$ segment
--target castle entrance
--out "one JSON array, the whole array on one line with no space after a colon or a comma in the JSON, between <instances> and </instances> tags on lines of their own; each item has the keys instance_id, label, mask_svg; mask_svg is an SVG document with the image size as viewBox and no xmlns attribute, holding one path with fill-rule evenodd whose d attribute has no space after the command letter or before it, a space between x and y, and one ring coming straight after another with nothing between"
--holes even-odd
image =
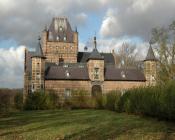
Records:
<instances>
[{"instance_id":1,"label":"castle entrance","mask_svg":"<svg viewBox=\"0 0 175 140\"><path fill-rule=\"evenodd\" d=\"M92 88L92 96L96 97L97 96L102 95L102 89L100 85L93 85Z\"/></svg>"}]
</instances>

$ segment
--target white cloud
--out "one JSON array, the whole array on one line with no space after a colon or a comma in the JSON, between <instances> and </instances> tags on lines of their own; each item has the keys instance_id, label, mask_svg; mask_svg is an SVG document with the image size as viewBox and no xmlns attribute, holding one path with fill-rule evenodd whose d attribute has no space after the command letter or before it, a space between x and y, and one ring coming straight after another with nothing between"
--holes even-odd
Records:
<instances>
[{"instance_id":1,"label":"white cloud","mask_svg":"<svg viewBox=\"0 0 175 140\"><path fill-rule=\"evenodd\" d=\"M142 38L146 41L148 41L152 28L159 26L168 26L174 19L175 21L175 3L171 0L165 0L167 1L161 0L127 0L123 1L115 0L117 1L111 0L110 0L108 4L110 8L107 11L105 15L99 32L100 32L101 36L106 37L121 37L126 35L129 36L133 37L134 36L138 36Z\"/></svg>"},{"instance_id":2,"label":"white cloud","mask_svg":"<svg viewBox=\"0 0 175 140\"><path fill-rule=\"evenodd\" d=\"M0 48L0 81L0 89L1 87L16 88L22 88L23 86L23 73L24 55L24 46L20 46L16 48L12 47L7 49L3 48Z\"/></svg>"},{"instance_id":3,"label":"white cloud","mask_svg":"<svg viewBox=\"0 0 175 140\"><path fill-rule=\"evenodd\" d=\"M120 24L118 20L115 16L114 13L115 11L112 9L108 9L106 16L105 16L100 29L100 34L102 37L109 36L115 36L113 35L118 34L122 31L121 30ZM115 31L115 32L112 31L116 30Z\"/></svg>"}]
</instances>

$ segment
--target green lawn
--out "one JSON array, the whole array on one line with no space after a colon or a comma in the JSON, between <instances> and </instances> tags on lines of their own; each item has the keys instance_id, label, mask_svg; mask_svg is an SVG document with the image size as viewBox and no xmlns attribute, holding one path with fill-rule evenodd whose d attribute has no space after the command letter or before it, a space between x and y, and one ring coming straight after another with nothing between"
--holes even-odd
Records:
<instances>
[{"instance_id":1,"label":"green lawn","mask_svg":"<svg viewBox=\"0 0 175 140\"><path fill-rule=\"evenodd\" d=\"M105 139L112 140L114 139L119 140L175 140L175 124L162 121L158 121L154 119L148 118L143 118L138 116L123 114L119 114L114 112L103 110L74 110L70 111L66 110L58 110L54 111L29 111L23 112L13 113L8 116L0 117L0 140L49 140L70 139L79 140L77 139L94 140L107 140Z\"/></svg>"}]
</instances>

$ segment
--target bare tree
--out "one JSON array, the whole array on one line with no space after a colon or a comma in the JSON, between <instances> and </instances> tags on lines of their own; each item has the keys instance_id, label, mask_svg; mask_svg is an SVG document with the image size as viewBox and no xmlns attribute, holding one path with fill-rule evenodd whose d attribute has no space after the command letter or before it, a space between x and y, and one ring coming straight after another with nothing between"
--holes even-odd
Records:
<instances>
[{"instance_id":1,"label":"bare tree","mask_svg":"<svg viewBox=\"0 0 175 140\"><path fill-rule=\"evenodd\" d=\"M175 78L175 21L167 28L163 28L165 27L159 28L154 28L152 31L152 37L150 43L154 45L157 51L156 51L158 55L158 74L160 82L166 82L167 80L171 80Z\"/></svg>"},{"instance_id":2,"label":"bare tree","mask_svg":"<svg viewBox=\"0 0 175 140\"><path fill-rule=\"evenodd\" d=\"M136 52L135 54L136 47L135 45L131 45L127 43L123 43L121 47L121 49L120 47L116 54L116 64L121 67L124 68L138 67L138 62L136 60Z\"/></svg>"}]
</instances>

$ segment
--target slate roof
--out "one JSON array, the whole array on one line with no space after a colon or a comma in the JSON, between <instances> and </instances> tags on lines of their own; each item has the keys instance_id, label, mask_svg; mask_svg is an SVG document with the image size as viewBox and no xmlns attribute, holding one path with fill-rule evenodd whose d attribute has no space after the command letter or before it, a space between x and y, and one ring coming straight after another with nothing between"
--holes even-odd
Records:
<instances>
[{"instance_id":1,"label":"slate roof","mask_svg":"<svg viewBox=\"0 0 175 140\"><path fill-rule=\"evenodd\" d=\"M38 46L36 46L36 49L34 53L31 57L38 57L45 58L43 54L43 52L41 46L40 41L39 39Z\"/></svg>"},{"instance_id":2,"label":"slate roof","mask_svg":"<svg viewBox=\"0 0 175 140\"><path fill-rule=\"evenodd\" d=\"M51 65L51 63L49 67L48 65L45 76L46 81L47 80L91 80L89 79L88 70L86 64L82 64L83 66L84 67L80 67L80 64L70 64L69 67L65 67L61 65ZM110 65L105 67L105 73L104 75L105 81L146 81L144 74L140 71L136 69L121 69L114 66L110 66ZM71 75L68 77L66 76L66 72L67 72Z\"/></svg>"},{"instance_id":3,"label":"slate roof","mask_svg":"<svg viewBox=\"0 0 175 140\"><path fill-rule=\"evenodd\" d=\"M144 61L150 61L148 60L156 61L157 61L157 60L155 56L152 48L151 45L150 45L147 55Z\"/></svg>"},{"instance_id":4,"label":"slate roof","mask_svg":"<svg viewBox=\"0 0 175 140\"><path fill-rule=\"evenodd\" d=\"M88 70L87 67L83 67L83 68L78 66L78 65L66 67L58 65L59 66L51 66L47 68L45 75L45 79L48 80L89 80ZM67 76L67 73L69 73L69 76Z\"/></svg>"},{"instance_id":5,"label":"slate roof","mask_svg":"<svg viewBox=\"0 0 175 140\"><path fill-rule=\"evenodd\" d=\"M77 62L82 63L86 63L91 53L89 52L78 52ZM105 64L115 64L114 55L113 57L112 53L100 53L102 57L103 55Z\"/></svg>"},{"instance_id":6,"label":"slate roof","mask_svg":"<svg viewBox=\"0 0 175 140\"><path fill-rule=\"evenodd\" d=\"M117 68L114 66L107 66L105 69L105 80L108 81L146 81L144 74L140 71L136 69L134 69L128 68L130 69Z\"/></svg>"},{"instance_id":7,"label":"slate roof","mask_svg":"<svg viewBox=\"0 0 175 140\"><path fill-rule=\"evenodd\" d=\"M97 48L94 48L92 52L90 54L88 58L88 60L92 59L99 60L103 60L105 58L98 52Z\"/></svg>"},{"instance_id":8,"label":"slate roof","mask_svg":"<svg viewBox=\"0 0 175 140\"><path fill-rule=\"evenodd\" d=\"M67 18L53 18L53 19L48 30L48 37L49 41L54 41L67 42L72 43L73 41L73 32L71 27L69 23ZM64 41L64 37L66 37L66 41ZM62 30L59 29L61 28ZM57 39L58 38L60 39Z\"/></svg>"}]
</instances>

